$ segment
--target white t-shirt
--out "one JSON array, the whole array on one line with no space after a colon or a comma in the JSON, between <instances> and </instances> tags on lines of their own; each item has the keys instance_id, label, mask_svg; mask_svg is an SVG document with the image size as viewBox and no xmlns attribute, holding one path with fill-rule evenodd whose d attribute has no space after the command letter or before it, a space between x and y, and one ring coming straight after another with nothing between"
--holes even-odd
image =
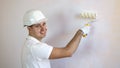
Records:
<instances>
[{"instance_id":1,"label":"white t-shirt","mask_svg":"<svg viewBox=\"0 0 120 68\"><path fill-rule=\"evenodd\" d=\"M31 36L27 36L29 37L27 38L24 46L23 45L22 56L22 68L52 68L50 67L50 63L49 59L48 59L53 49L53 47L41 42L35 38Z\"/></svg>"}]
</instances>

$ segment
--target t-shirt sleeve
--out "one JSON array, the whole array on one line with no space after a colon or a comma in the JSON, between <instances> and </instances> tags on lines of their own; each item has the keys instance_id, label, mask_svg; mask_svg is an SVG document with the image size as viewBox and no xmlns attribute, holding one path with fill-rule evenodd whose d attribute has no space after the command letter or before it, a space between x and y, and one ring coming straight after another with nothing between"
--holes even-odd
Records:
<instances>
[{"instance_id":1,"label":"t-shirt sleeve","mask_svg":"<svg viewBox=\"0 0 120 68\"><path fill-rule=\"evenodd\" d=\"M42 45L38 44L37 45L33 45L31 49L32 55L36 57L44 59L48 59L53 49L53 47L49 45L45 44L40 44Z\"/></svg>"}]
</instances>

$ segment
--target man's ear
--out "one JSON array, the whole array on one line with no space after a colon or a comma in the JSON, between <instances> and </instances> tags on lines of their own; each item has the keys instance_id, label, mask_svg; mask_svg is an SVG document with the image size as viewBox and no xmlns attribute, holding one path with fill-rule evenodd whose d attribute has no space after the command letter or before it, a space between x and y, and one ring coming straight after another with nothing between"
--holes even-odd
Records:
<instances>
[{"instance_id":1,"label":"man's ear","mask_svg":"<svg viewBox=\"0 0 120 68\"><path fill-rule=\"evenodd\" d=\"M28 26L27 25L27 29L30 31L32 28Z\"/></svg>"}]
</instances>

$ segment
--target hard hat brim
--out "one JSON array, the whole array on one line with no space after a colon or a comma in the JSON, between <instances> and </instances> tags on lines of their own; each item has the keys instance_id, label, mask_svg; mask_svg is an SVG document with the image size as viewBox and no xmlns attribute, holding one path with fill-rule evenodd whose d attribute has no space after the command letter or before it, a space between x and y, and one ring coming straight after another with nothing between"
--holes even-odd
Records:
<instances>
[{"instance_id":1,"label":"hard hat brim","mask_svg":"<svg viewBox=\"0 0 120 68\"><path fill-rule=\"evenodd\" d=\"M43 22L47 22L47 20L49 19L45 18L40 20L36 22L35 22L32 24L28 25L24 25L24 27L29 26L36 24Z\"/></svg>"}]
</instances>

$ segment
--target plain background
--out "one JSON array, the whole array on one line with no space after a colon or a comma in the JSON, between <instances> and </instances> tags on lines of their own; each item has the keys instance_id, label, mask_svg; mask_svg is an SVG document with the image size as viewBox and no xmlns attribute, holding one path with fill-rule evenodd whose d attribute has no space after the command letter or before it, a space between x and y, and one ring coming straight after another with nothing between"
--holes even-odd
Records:
<instances>
[{"instance_id":1,"label":"plain background","mask_svg":"<svg viewBox=\"0 0 120 68\"><path fill-rule=\"evenodd\" d=\"M0 68L21 68L21 50L28 33L27 32L26 28L23 27L23 21L22 19L25 12L30 9L40 9L45 15L48 19L47 24L48 28L48 32L46 38L42 41L44 41L53 46L58 47L62 47L66 45L74 35L75 33L85 22L81 22L80 19L75 18L75 15L80 13L82 11L92 11L97 12L97 19L95 23L93 23L91 32L88 36L87 38L83 38L78 49L72 57L68 58L53 60L51 60L51 64L52 68L120 68L120 0L0 0Z\"/></svg>"}]
</instances>

